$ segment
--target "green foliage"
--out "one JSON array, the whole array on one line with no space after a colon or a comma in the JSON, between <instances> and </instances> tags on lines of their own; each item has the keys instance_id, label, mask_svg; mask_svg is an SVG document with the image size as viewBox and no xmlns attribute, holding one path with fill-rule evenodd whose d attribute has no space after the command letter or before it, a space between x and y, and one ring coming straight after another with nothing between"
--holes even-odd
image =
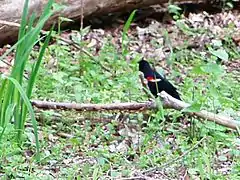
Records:
<instances>
[{"instance_id":1,"label":"green foliage","mask_svg":"<svg viewBox=\"0 0 240 180\"><path fill-rule=\"evenodd\" d=\"M43 151L41 151L41 167L25 158L25 153L29 153L34 148L32 139L33 133L28 129L23 135L22 149L15 143L10 143L17 134L10 122L18 105L14 102L5 107L5 125L0 127L1 133L0 153L1 159L0 173L5 172L6 178L20 178L33 179L42 175L44 170L48 169L42 179L52 179L51 173L57 173L58 178L69 179L97 179L106 178L115 179L135 176L134 172L140 172L158 166L169 179L177 179L176 170L185 166L191 179L219 179L223 178L238 179L240 170L239 158L240 154L239 147L240 143L235 132L211 122L200 120L193 116L184 116L185 112L196 112L203 109L228 115L236 119L240 119L238 114L240 98L240 86L235 74L226 72L226 66L218 62L219 59L230 62L234 58L240 58L239 53L233 43L230 36L224 37L224 42L217 39L199 51L188 50L185 46L176 48L172 46L170 34L166 31L164 35L166 45L170 50L169 62L171 70L167 78L178 88L182 98L192 105L181 112L163 109L161 102L157 99L159 110L129 114L128 112L107 112L93 113L85 112L45 111L40 114L42 143ZM26 111L33 112L28 100L32 96L39 99L85 103L100 103L142 101L150 100L141 90L138 74L138 57L128 63L124 58L129 53L127 49L132 39L127 34L134 16L134 11L125 24L122 36L121 48L114 46L112 42L114 38L109 34L101 40L103 45L97 55L92 58L84 54L58 39L55 44L51 44L46 49L47 43L43 43L41 53L35 52L31 54L34 59L38 59L33 67L27 62L24 69L32 69L39 72L39 78L35 77L37 73L30 76L31 86L22 78L22 85L11 76L11 80L3 79L3 84L0 93L5 93L5 88L14 82L15 93L21 92L19 96ZM71 34L74 42L94 55L94 48L87 48L87 42L81 38L91 32L89 26L79 32L75 31ZM192 28L183 21L177 20L177 26L184 35L192 37L207 31ZM230 173L223 177L221 173L216 171L219 162L228 161L232 162ZM71 138L62 138L57 135L62 132L68 133L74 136ZM126 135L119 134L122 126L129 127ZM119 144L125 141L127 145L120 144L126 149L117 151ZM184 82L177 83L173 81L178 75ZM42 57L44 62L42 66L38 57ZM127 120L119 118L123 115L127 116ZM181 9L177 9L171 13L178 13ZM21 39L17 42L21 44L25 41ZM36 88L32 87L36 78ZM132 139L135 134L137 141ZM44 58L41 56L45 50ZM23 91L26 86L25 96ZM133 126L133 131L129 130ZM51 171L52 167L57 167Z\"/></svg>"},{"instance_id":2,"label":"green foliage","mask_svg":"<svg viewBox=\"0 0 240 180\"><path fill-rule=\"evenodd\" d=\"M74 21L68 18L63 17L59 17L58 20L58 35L60 35L61 31L61 26L63 22L72 22ZM63 6L60 6L60 8L63 8Z\"/></svg>"},{"instance_id":3,"label":"green foliage","mask_svg":"<svg viewBox=\"0 0 240 180\"><path fill-rule=\"evenodd\" d=\"M168 12L171 14L173 14L173 19L177 20L178 19L180 18L181 14L182 13L180 13L182 9L178 6L173 4L169 4L168 7Z\"/></svg>"},{"instance_id":4,"label":"green foliage","mask_svg":"<svg viewBox=\"0 0 240 180\"><path fill-rule=\"evenodd\" d=\"M123 30L122 39L122 54L124 57L127 53L127 44L128 46L127 42L129 41L126 40L128 36L127 37L127 32L129 29L132 22L133 22L136 11L135 9L130 15L124 26Z\"/></svg>"},{"instance_id":5,"label":"green foliage","mask_svg":"<svg viewBox=\"0 0 240 180\"><path fill-rule=\"evenodd\" d=\"M33 47L37 42L37 38L43 26L47 20L52 14L51 8L53 1L50 0L46 6L41 17L39 19L35 27L33 27L35 20L35 14L33 13L29 21L27 21L28 11L28 0L26 0L24 6L19 34L18 41L13 47L14 49L16 46L16 52L14 64L10 76L3 79L2 84L0 95L1 102L0 117L0 122L2 129L1 135L3 134L9 122L14 119L15 128L17 131L17 141L21 142L25 124L27 112L29 111L31 116L36 141L37 155L38 160L39 158L39 145L37 131L37 125L34 113L29 99L31 96L32 90L41 61L50 38L51 32L47 37L40 51L40 53L36 62L33 66L30 75L29 79L25 80L24 77L24 71L31 52ZM9 52L9 51L0 58L3 59ZM23 85L26 86L26 92L22 87Z\"/></svg>"},{"instance_id":6,"label":"green foliage","mask_svg":"<svg viewBox=\"0 0 240 180\"><path fill-rule=\"evenodd\" d=\"M88 102L97 103L104 103L118 101L125 101L142 99L139 95L141 93L140 88L140 84L136 83L138 80L137 62L127 63L120 54L119 56L115 47L106 40L104 48L99 52L99 56L94 60L88 58L90 57L77 53L72 59L72 56L67 45L57 44L50 45L45 57L45 62L49 62L53 59L59 60L55 63L57 67L48 67L46 63L46 69L41 70L40 76L38 84L41 84L41 88L36 89L35 95L38 97L46 96L59 101L76 101L80 103ZM50 76L45 75L50 73L48 68L54 69ZM57 91L52 91L53 88Z\"/></svg>"},{"instance_id":7,"label":"green foliage","mask_svg":"<svg viewBox=\"0 0 240 180\"><path fill-rule=\"evenodd\" d=\"M234 78L224 71L224 66L216 62L216 58L230 61L232 57L239 57L234 51L234 47L230 40L225 43L215 42L203 50L208 54L204 55L198 52L189 51L183 47L176 49L171 46L171 42L167 42L171 50L172 61L171 66L171 74L182 75L179 64L185 67L191 67L184 75L184 83L176 84L184 100L192 104L182 112L177 112L163 109L160 103L158 112L150 112L146 119L143 114L129 116L129 121L140 122L146 125L141 128L142 135L137 149L134 149L134 144L125 151L115 152L110 151L110 145L127 138L123 136L117 136L118 121L111 117L111 122L106 124L100 123L92 125L91 117L104 118L108 113L90 114L83 125L77 125L67 121L78 119L76 118L82 115L86 118L86 114L76 115L74 111L71 118L68 114L60 118L66 120L66 125L62 121L57 124L58 128L72 133L76 136L68 140L64 140L56 146L51 148L53 154L42 163L46 165L48 161L57 158L64 159L72 157L79 149L87 157L93 157L97 161L93 164L87 162L82 164L80 175L78 167L74 165L66 168L60 172L62 177L87 179L92 178L98 178L107 175L113 178L121 176L131 176L131 172L136 168L146 169L163 165L187 151L202 138L207 136L206 140L188 154L177 161L169 165L169 171L174 172L176 168L184 164L187 168L191 178L197 177L214 179L220 176L211 165L215 163L215 154L218 149L222 150L226 149L239 153L233 143L237 136L232 132L228 133L227 129L212 122L200 121L194 117L185 117L180 113L189 112L194 112L204 109L215 112L230 113L234 118L239 105L238 93L240 87ZM147 100L138 82L138 70L136 60L128 64L124 59L124 55L111 43L112 38L110 35L102 40L104 45L97 56L92 59L80 52L71 52L69 46L60 42L49 46L44 61L49 62L53 59L57 60L56 66L43 68L39 70L42 80L37 83L39 88L35 91L34 96L39 98L44 97L58 101L69 101L99 103L126 101L138 101ZM178 27L190 37L204 31L195 30L180 23ZM65 155L58 153L68 146L72 147L69 154ZM72 37L74 41L81 45L85 43L77 35ZM128 43L131 39L125 33L127 37L124 41ZM168 33L164 37L170 41ZM228 177L234 177L233 173ZM234 166L237 172L238 167ZM92 49L87 49L90 53ZM172 76L167 77L171 80Z\"/></svg>"},{"instance_id":8,"label":"green foliage","mask_svg":"<svg viewBox=\"0 0 240 180\"><path fill-rule=\"evenodd\" d=\"M209 51L211 54L221 59L221 60L228 61L229 57L228 53L223 49L220 49L214 50L210 48Z\"/></svg>"}]
</instances>

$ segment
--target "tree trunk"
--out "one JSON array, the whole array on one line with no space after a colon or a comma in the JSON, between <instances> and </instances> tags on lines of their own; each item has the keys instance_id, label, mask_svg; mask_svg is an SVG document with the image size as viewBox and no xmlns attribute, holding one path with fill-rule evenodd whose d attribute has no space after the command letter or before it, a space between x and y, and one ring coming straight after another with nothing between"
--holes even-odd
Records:
<instances>
[{"instance_id":1,"label":"tree trunk","mask_svg":"<svg viewBox=\"0 0 240 180\"><path fill-rule=\"evenodd\" d=\"M124 12L135 9L145 7L156 4L164 5L163 4L168 2L168 0L63 0L65 1L56 0L57 4L61 2L65 6L64 10L55 14L48 22L45 27L47 28L56 21L59 16L61 16L75 20L81 17L81 12L83 12L83 16L87 17L94 14L100 14L98 15L116 12ZM21 18L22 9L24 4L24 0L0 0L1 3L0 8L0 20L10 22L15 22L19 23ZM3 23L0 23L0 46L6 43L11 43L15 41L17 37L18 27L14 27L10 25L7 25ZM41 13L44 6L47 2L47 0L30 0L29 9L30 12L35 12L38 17ZM175 2L179 4L190 3L196 4L201 3L206 3L207 0L175 0ZM81 4L83 4L83 8L81 8Z\"/></svg>"}]
</instances>

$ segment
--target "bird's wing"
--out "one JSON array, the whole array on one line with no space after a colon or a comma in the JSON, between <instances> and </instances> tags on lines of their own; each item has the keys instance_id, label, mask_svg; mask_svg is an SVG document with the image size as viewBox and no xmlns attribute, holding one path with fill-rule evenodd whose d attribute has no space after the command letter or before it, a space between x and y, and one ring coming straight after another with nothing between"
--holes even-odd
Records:
<instances>
[{"instance_id":1,"label":"bird's wing","mask_svg":"<svg viewBox=\"0 0 240 180\"><path fill-rule=\"evenodd\" d=\"M158 79L164 80L164 79L160 74L155 71L154 70L154 74L157 80Z\"/></svg>"}]
</instances>

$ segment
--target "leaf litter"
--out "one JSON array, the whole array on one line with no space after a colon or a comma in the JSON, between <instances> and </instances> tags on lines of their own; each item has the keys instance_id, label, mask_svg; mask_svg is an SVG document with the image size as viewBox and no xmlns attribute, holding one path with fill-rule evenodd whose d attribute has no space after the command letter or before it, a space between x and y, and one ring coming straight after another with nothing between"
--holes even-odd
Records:
<instances>
[{"instance_id":1,"label":"leaf litter","mask_svg":"<svg viewBox=\"0 0 240 180\"><path fill-rule=\"evenodd\" d=\"M90 125L85 120L72 124L67 124L75 127L66 130L69 134L66 139L57 134L62 125L54 122L49 126L56 126L49 132L49 127L45 128L43 123L41 127L41 139L45 143L43 151L47 160L43 160L42 166L34 167L35 174L41 175L45 174L47 177L56 178L68 175L62 169L74 168L74 173L88 175L90 167L110 161L114 161L105 151L116 154L120 153L125 155L129 163L138 161L138 155L143 152L151 156L156 150L152 147L157 147L161 151L165 145L171 146L173 151L178 150L178 143L173 133L168 133L165 143L161 137L155 137L155 141L144 150L140 152L140 148L144 142L144 132L141 125L135 123L133 127L131 122L121 122L121 118L115 116L116 126L111 127L107 126L112 123L112 119L108 124L102 124L101 120L95 124ZM171 56L171 52L182 48L205 53L209 55L214 54L208 51L206 44L212 44L217 47L226 41L225 37L231 37L238 49L240 49L239 37L240 23L240 14L236 11L230 11L214 14L210 14L206 12L198 13L190 13L188 17L185 17L178 22L171 20L166 23L162 23L154 19L148 18L144 27L135 22L128 32L128 38L132 40L127 44L131 55L130 59L138 53L146 59L153 59L157 66L163 68L167 77L171 72L172 68L169 64L168 60ZM96 57L105 46L109 39L119 52L121 52L122 28L97 29L89 29L82 38L87 47L90 48L92 52ZM126 176L133 177L140 177L137 179L179 179L184 177L188 179L189 170L181 163L176 163L161 170L157 170L146 174L139 168L134 166L129 166L130 172ZM234 156L231 153L229 148L225 147L221 152L217 152L214 164L214 169L223 175L230 174ZM239 81L240 76L239 71L240 63L239 59L226 58L224 54L224 64L228 72L235 74ZM70 38L74 37L73 41L80 41L75 37L78 32L74 31L61 34L66 38ZM33 156L32 151L26 150L24 154L27 165L29 157ZM184 76L188 68L178 63L178 67ZM1 63L0 68L1 73L5 73L9 70L6 65ZM103 156L98 157L94 155L94 150L103 151ZM99 179L111 179L108 171ZM13 53L6 58L7 62L12 63ZM0 49L2 55L10 46L6 46ZM83 129L89 128L89 130L78 132L76 128ZM129 150L136 152L132 157L128 153ZM120 174L114 178L119 179L125 177ZM170 127L169 131L177 131L174 127ZM60 156L56 153L61 153L60 157L55 159L53 155ZM178 82L183 82L183 78L179 77ZM236 143L237 149L240 150L239 143ZM127 168L128 166L123 165L123 168ZM218 53L221 50L216 48ZM33 141L30 135L30 141ZM78 136L80 133L85 134Z\"/></svg>"}]
</instances>

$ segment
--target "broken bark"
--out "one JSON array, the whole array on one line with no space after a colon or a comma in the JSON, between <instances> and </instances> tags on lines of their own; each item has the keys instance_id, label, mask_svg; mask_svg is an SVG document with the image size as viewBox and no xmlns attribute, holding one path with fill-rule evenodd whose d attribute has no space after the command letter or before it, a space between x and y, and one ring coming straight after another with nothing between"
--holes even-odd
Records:
<instances>
[{"instance_id":1,"label":"broken bark","mask_svg":"<svg viewBox=\"0 0 240 180\"><path fill-rule=\"evenodd\" d=\"M155 102L154 101L139 103L136 102L132 103L123 103L101 104L88 104L68 103L64 103L52 102L33 100L32 105L38 108L45 109L62 109L66 110L87 111L107 111L111 110L130 111L140 111L157 109L158 108ZM228 117L216 114L203 110L202 110L198 112L194 112L188 113L194 115L195 115L201 118L214 122L218 124L232 129L236 129L240 128L240 122L237 121L230 117ZM160 93L160 97L162 98L163 107L166 108L170 109L181 110L191 105L189 104L184 102L176 99L172 97L165 92L164 91Z\"/></svg>"},{"instance_id":2,"label":"broken bark","mask_svg":"<svg viewBox=\"0 0 240 180\"><path fill-rule=\"evenodd\" d=\"M149 6L158 4L162 6L162 10L168 1L169 0L127 0L129 1L121 0L65 0L64 2L60 1L54 1L60 4L64 5L64 9L60 12L58 12L51 18L49 20L46 24L45 28L50 27L55 21L56 23L59 16L60 16L75 20L80 19L81 17L81 13L83 13L82 17L97 16L101 17L102 15L106 15L110 13L118 12L122 12L122 13L130 11L134 9L145 8ZM22 10L24 4L24 0L2 0L0 7L0 20L11 22L19 23L21 18ZM11 43L17 40L18 28L2 24L0 24L0 46L6 43ZM42 10L44 6L47 2L46 0L30 0L29 8L29 12L35 12L38 18L41 14ZM181 4L190 3L197 4L202 3L206 3L208 0L175 0L174 3ZM81 5L81 4L83 4L83 9Z\"/></svg>"}]
</instances>

